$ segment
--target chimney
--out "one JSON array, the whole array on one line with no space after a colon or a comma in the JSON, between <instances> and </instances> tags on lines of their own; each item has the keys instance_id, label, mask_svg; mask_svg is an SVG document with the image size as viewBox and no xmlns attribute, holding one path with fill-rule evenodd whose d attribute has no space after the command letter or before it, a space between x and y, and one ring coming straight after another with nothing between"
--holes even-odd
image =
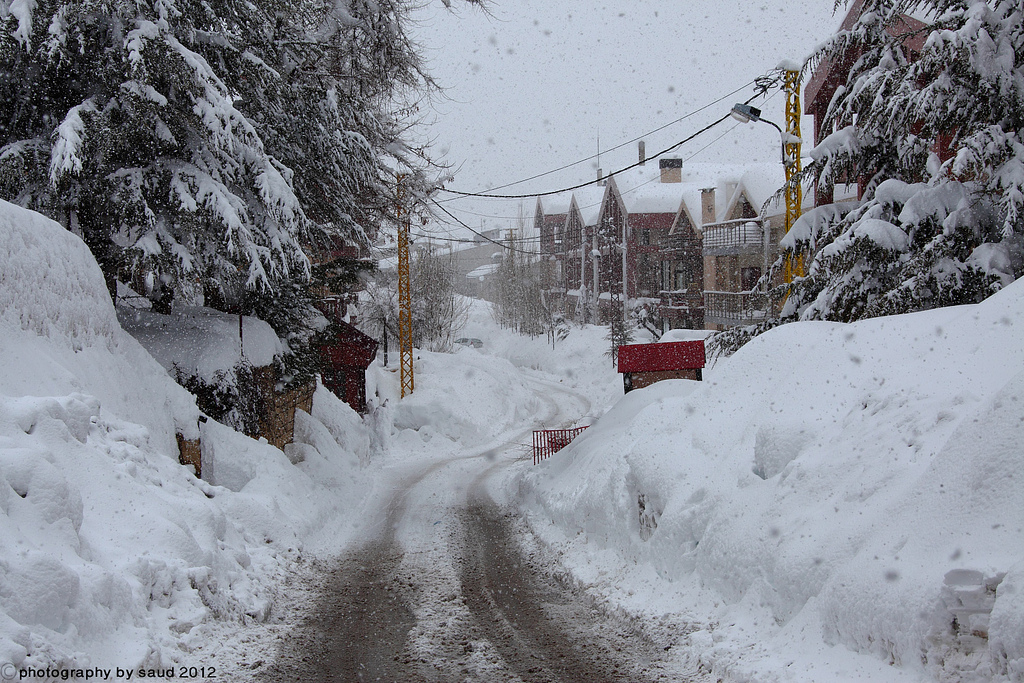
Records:
<instances>
[{"instance_id":1,"label":"chimney","mask_svg":"<svg viewBox=\"0 0 1024 683\"><path fill-rule=\"evenodd\" d=\"M639 165L641 166L645 165L646 158L645 151L645 143L642 139L638 144Z\"/></svg>"},{"instance_id":2,"label":"chimney","mask_svg":"<svg viewBox=\"0 0 1024 683\"><path fill-rule=\"evenodd\" d=\"M706 188L701 190L701 219L702 225L707 225L716 222L715 188Z\"/></svg>"},{"instance_id":3,"label":"chimney","mask_svg":"<svg viewBox=\"0 0 1024 683\"><path fill-rule=\"evenodd\" d=\"M660 160L659 164L660 168L660 181L663 183L681 183L681 174L682 160L679 158L665 158Z\"/></svg>"},{"instance_id":4,"label":"chimney","mask_svg":"<svg viewBox=\"0 0 1024 683\"><path fill-rule=\"evenodd\" d=\"M603 169L599 168L597 170L597 179L598 183L597 184L602 186L605 185L605 181L603 179Z\"/></svg>"}]
</instances>

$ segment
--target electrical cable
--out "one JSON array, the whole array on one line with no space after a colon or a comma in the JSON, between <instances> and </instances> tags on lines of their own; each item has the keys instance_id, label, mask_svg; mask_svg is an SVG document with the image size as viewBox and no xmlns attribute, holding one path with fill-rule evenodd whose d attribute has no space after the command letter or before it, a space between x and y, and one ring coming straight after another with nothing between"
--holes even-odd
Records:
<instances>
[{"instance_id":1,"label":"electrical cable","mask_svg":"<svg viewBox=\"0 0 1024 683\"><path fill-rule=\"evenodd\" d=\"M518 249L510 245L495 240L475 230L466 224L431 197L428 199L443 212L458 223L459 225L487 241L495 244L503 248L511 251L529 255L536 255L536 252L534 252Z\"/></svg>"},{"instance_id":2,"label":"electrical cable","mask_svg":"<svg viewBox=\"0 0 1024 683\"><path fill-rule=\"evenodd\" d=\"M554 195L582 188L599 182L641 165L646 162L638 161L630 165L607 174L600 178L557 190L527 194L507 195L465 192L443 188L437 188L441 191L464 197L493 198L504 199L523 199ZM669 152L688 142L721 123L731 115L727 114L687 137L662 150L651 156L651 158L656 158ZM431 200L439 206L436 200Z\"/></svg>"},{"instance_id":3,"label":"electrical cable","mask_svg":"<svg viewBox=\"0 0 1024 683\"><path fill-rule=\"evenodd\" d=\"M710 142L694 152L690 156L683 160L684 163L705 150L723 138L737 128L740 124L737 123ZM427 239L437 239L443 241L478 244L479 240L474 240L460 239L452 237L445 238L427 234L429 235L414 235L418 238ZM648 184L657 181L657 177L631 188L622 191L623 196L633 192ZM454 219L463 227L465 227L480 236L480 234L471 228L443 207L438 206L446 213ZM522 237L518 241L523 242L540 240L539 236ZM519 218L517 217L485 216L495 218ZM580 208L591 208L596 205L585 206ZM467 212L476 215L484 215L473 212ZM463 209L455 209L463 211Z\"/></svg>"},{"instance_id":4,"label":"electrical cable","mask_svg":"<svg viewBox=\"0 0 1024 683\"><path fill-rule=\"evenodd\" d=\"M601 153L608 153L619 149L676 124L718 104L750 86L756 83L755 79L713 101L674 120L659 127L596 154L532 176L500 185L481 191L487 193L543 177L599 157Z\"/></svg>"}]
</instances>

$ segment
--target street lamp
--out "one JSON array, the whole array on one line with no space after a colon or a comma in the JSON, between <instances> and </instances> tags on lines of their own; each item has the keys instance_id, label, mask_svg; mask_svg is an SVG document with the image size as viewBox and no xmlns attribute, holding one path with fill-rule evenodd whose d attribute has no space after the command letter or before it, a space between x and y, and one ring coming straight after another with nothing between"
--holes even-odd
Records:
<instances>
[{"instance_id":1,"label":"street lamp","mask_svg":"<svg viewBox=\"0 0 1024 683\"><path fill-rule=\"evenodd\" d=\"M785 232L789 232L801 212L802 194L799 184L794 179L800 171L800 147L801 141L799 137L798 100L794 107L797 111L792 121L789 114L790 108L787 102L787 127L793 132L785 131L777 124L761 117L761 110L748 104L740 103L735 104L729 113L731 117L743 123L754 122L763 122L769 124L779 132L781 140L782 160L786 178L786 213ZM785 260L784 275L786 283L792 282L795 267L796 275L803 275L803 254L797 254L794 262L791 254L787 253ZM767 237L766 239L766 267L767 265Z\"/></svg>"},{"instance_id":2,"label":"street lamp","mask_svg":"<svg viewBox=\"0 0 1024 683\"><path fill-rule=\"evenodd\" d=\"M789 161L787 157L785 148L786 136L781 127L769 120L761 118L761 110L748 104L740 103L736 103L730 111L730 116L738 121L743 123L756 122L764 122L774 127L779 132L782 143L782 153L784 166L788 166Z\"/></svg>"}]
</instances>

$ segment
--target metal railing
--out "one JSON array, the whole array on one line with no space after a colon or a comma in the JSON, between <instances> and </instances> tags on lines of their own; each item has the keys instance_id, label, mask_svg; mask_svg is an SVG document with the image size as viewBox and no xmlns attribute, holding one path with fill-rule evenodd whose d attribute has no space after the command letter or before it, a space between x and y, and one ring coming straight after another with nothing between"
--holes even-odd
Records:
<instances>
[{"instance_id":1,"label":"metal railing","mask_svg":"<svg viewBox=\"0 0 1024 683\"><path fill-rule=\"evenodd\" d=\"M705 320L709 322L730 322L743 323L760 321L766 317L768 301L765 292L750 291L740 292L704 291L704 300Z\"/></svg>"},{"instance_id":2,"label":"metal railing","mask_svg":"<svg viewBox=\"0 0 1024 683\"><path fill-rule=\"evenodd\" d=\"M661 290L659 294L661 308L666 309L699 309L704 307L704 301L702 291L693 292L685 290L671 291Z\"/></svg>"},{"instance_id":3,"label":"metal railing","mask_svg":"<svg viewBox=\"0 0 1024 683\"><path fill-rule=\"evenodd\" d=\"M570 429L552 430L539 430L533 431L533 464L537 464L565 447L580 433L588 427L584 426Z\"/></svg>"},{"instance_id":4,"label":"metal railing","mask_svg":"<svg viewBox=\"0 0 1024 683\"><path fill-rule=\"evenodd\" d=\"M764 232L760 221L749 219L740 219L710 224L703 227L703 248L706 253L760 249L764 248Z\"/></svg>"}]
</instances>

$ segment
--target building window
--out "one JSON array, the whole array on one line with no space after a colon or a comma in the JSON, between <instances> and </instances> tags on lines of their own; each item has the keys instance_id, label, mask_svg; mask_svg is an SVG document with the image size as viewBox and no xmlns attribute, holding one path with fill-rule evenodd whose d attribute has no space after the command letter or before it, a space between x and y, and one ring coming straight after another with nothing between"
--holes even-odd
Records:
<instances>
[{"instance_id":1,"label":"building window","mask_svg":"<svg viewBox=\"0 0 1024 683\"><path fill-rule=\"evenodd\" d=\"M678 264L675 273L675 278L674 289L677 291L687 290L691 281L691 269L684 264Z\"/></svg>"},{"instance_id":2,"label":"building window","mask_svg":"<svg viewBox=\"0 0 1024 683\"><path fill-rule=\"evenodd\" d=\"M745 267L741 269L741 291L751 291L755 289L758 281L761 277L761 267Z\"/></svg>"}]
</instances>

